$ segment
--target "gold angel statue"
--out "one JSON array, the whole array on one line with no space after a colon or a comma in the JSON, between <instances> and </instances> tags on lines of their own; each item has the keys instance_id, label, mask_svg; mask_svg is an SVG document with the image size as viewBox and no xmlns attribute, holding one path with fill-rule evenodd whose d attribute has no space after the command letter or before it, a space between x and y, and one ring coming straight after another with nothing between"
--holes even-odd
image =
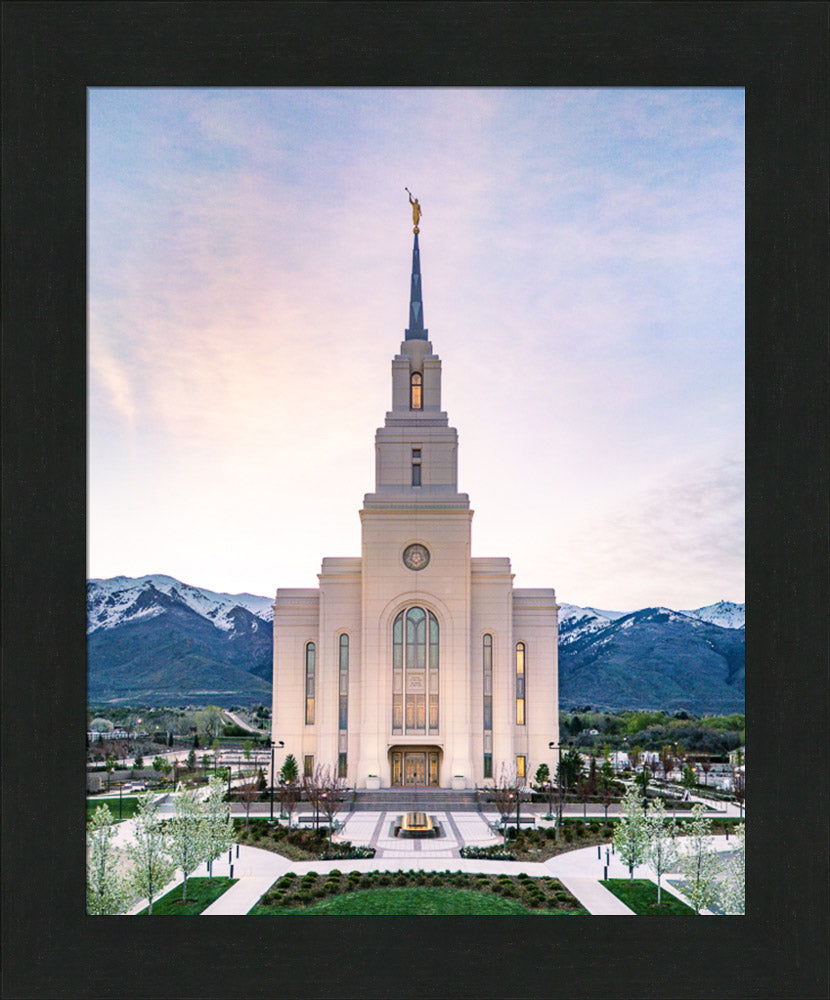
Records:
<instances>
[{"instance_id":1,"label":"gold angel statue","mask_svg":"<svg viewBox=\"0 0 830 1000\"><path fill-rule=\"evenodd\" d=\"M420 204L417 198L414 200L408 188L404 188L409 197L409 201L412 207L413 225L413 231L415 234L419 233L419 222L422 212Z\"/></svg>"}]
</instances>

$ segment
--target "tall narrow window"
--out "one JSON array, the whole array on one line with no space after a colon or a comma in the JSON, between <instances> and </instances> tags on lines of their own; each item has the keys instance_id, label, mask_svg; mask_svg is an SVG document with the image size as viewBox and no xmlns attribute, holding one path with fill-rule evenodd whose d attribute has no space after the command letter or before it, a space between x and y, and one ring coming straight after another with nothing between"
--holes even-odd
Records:
<instances>
[{"instance_id":1,"label":"tall narrow window","mask_svg":"<svg viewBox=\"0 0 830 1000\"><path fill-rule=\"evenodd\" d=\"M439 726L439 628L437 620L433 614L420 607L413 607L398 614L393 625L392 734L412 733L416 734L437 733Z\"/></svg>"},{"instance_id":2,"label":"tall narrow window","mask_svg":"<svg viewBox=\"0 0 830 1000\"><path fill-rule=\"evenodd\" d=\"M343 778L347 778L347 754L343 752L338 754L338 777Z\"/></svg>"},{"instance_id":3,"label":"tall narrow window","mask_svg":"<svg viewBox=\"0 0 830 1000\"><path fill-rule=\"evenodd\" d=\"M518 778L523 779L526 777L526 766L527 760L525 755L518 755L516 759L517 763L516 768Z\"/></svg>"},{"instance_id":4,"label":"tall narrow window","mask_svg":"<svg viewBox=\"0 0 830 1000\"><path fill-rule=\"evenodd\" d=\"M315 645L312 641L306 644L305 653L305 721L306 725L313 725L315 720L315 676L316 656Z\"/></svg>"},{"instance_id":5,"label":"tall narrow window","mask_svg":"<svg viewBox=\"0 0 830 1000\"><path fill-rule=\"evenodd\" d=\"M526 688L525 681L525 660L526 648L524 642L519 642L516 646L516 725L525 725L526 720L525 713Z\"/></svg>"},{"instance_id":6,"label":"tall narrow window","mask_svg":"<svg viewBox=\"0 0 830 1000\"><path fill-rule=\"evenodd\" d=\"M421 486L421 448L413 448L411 460L412 482L411 481L412 486Z\"/></svg>"},{"instance_id":7,"label":"tall narrow window","mask_svg":"<svg viewBox=\"0 0 830 1000\"><path fill-rule=\"evenodd\" d=\"M483 636L482 662L483 668L483 778L492 778L492 744L493 740L492 699L493 677L493 637L488 633Z\"/></svg>"},{"instance_id":8,"label":"tall narrow window","mask_svg":"<svg viewBox=\"0 0 830 1000\"><path fill-rule=\"evenodd\" d=\"M422 410L422 375L416 372L411 374L410 387L410 408L413 410Z\"/></svg>"},{"instance_id":9,"label":"tall narrow window","mask_svg":"<svg viewBox=\"0 0 830 1000\"><path fill-rule=\"evenodd\" d=\"M304 755L304 763L303 776L309 778L313 777L314 769L314 755Z\"/></svg>"},{"instance_id":10,"label":"tall narrow window","mask_svg":"<svg viewBox=\"0 0 830 1000\"><path fill-rule=\"evenodd\" d=\"M349 635L341 634L339 642L339 731L346 731L348 727L348 682L349 660Z\"/></svg>"}]
</instances>

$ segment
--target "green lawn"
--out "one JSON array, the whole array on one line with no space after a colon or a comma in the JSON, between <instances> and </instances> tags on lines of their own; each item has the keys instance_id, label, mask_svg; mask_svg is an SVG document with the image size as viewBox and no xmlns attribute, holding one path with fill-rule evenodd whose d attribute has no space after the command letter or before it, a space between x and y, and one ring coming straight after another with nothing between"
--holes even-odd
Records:
<instances>
[{"instance_id":1,"label":"green lawn","mask_svg":"<svg viewBox=\"0 0 830 1000\"><path fill-rule=\"evenodd\" d=\"M187 884L187 903L182 903L183 884L179 885L164 896L154 901L152 915L198 915L239 880L216 876L211 880L205 877L189 878ZM147 915L146 908L137 915Z\"/></svg>"},{"instance_id":2,"label":"green lawn","mask_svg":"<svg viewBox=\"0 0 830 1000\"><path fill-rule=\"evenodd\" d=\"M529 908L514 900L474 890L443 888L412 887L408 888L381 888L348 892L304 906L280 907L257 904L249 913L253 915L434 915L544 915L585 913L583 910L556 910Z\"/></svg>"},{"instance_id":3,"label":"green lawn","mask_svg":"<svg viewBox=\"0 0 830 1000\"><path fill-rule=\"evenodd\" d=\"M658 888L654 882L644 879L610 879L600 882L638 915L694 915L694 911L663 888L661 895L661 905L657 905Z\"/></svg>"},{"instance_id":4,"label":"green lawn","mask_svg":"<svg viewBox=\"0 0 830 1000\"><path fill-rule=\"evenodd\" d=\"M96 798L87 798L86 803L87 820L90 819L97 808L102 805L107 806L116 821L119 817L119 799L117 797L108 799ZM128 819L134 816L137 810L138 800L136 797L128 796L124 796L121 801L122 807L121 819Z\"/></svg>"}]
</instances>

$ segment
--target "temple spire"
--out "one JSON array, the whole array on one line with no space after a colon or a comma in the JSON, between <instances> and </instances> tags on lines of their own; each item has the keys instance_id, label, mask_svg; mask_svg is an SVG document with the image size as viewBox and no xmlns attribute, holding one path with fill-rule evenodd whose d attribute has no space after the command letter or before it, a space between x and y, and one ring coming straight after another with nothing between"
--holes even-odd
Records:
<instances>
[{"instance_id":1,"label":"temple spire","mask_svg":"<svg viewBox=\"0 0 830 1000\"><path fill-rule=\"evenodd\" d=\"M412 198L411 192L405 188L409 196L409 200L412 207L414 242L413 247L409 318L409 325L405 332L405 340L417 339L422 340L428 340L428 331L424 326L420 263L418 235L419 231L419 223L422 211L419 201Z\"/></svg>"}]
</instances>

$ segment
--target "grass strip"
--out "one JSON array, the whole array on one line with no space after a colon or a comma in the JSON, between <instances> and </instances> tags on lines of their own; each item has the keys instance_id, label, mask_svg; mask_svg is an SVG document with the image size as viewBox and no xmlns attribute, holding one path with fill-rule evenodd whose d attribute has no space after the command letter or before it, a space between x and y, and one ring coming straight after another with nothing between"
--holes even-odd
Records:
<instances>
[{"instance_id":1,"label":"grass strip","mask_svg":"<svg viewBox=\"0 0 830 1000\"><path fill-rule=\"evenodd\" d=\"M535 909L524 906L516 900L503 898L489 893L461 889L416 887L412 888L383 888L348 892L304 906L278 907L258 904L249 912L253 915L506 915L572 915L586 911L571 909Z\"/></svg>"},{"instance_id":2,"label":"grass strip","mask_svg":"<svg viewBox=\"0 0 830 1000\"><path fill-rule=\"evenodd\" d=\"M182 903L183 884L178 885L164 896L154 901L152 915L198 915L239 880L217 876L211 880L206 877L190 877L187 882L187 901ZM147 907L137 915L148 915Z\"/></svg>"},{"instance_id":3,"label":"grass strip","mask_svg":"<svg viewBox=\"0 0 830 1000\"><path fill-rule=\"evenodd\" d=\"M630 908L637 915L695 915L693 909L685 904L663 888L661 895L661 904L657 904L658 892L657 885L649 879L633 879L607 879L600 883Z\"/></svg>"},{"instance_id":4,"label":"grass strip","mask_svg":"<svg viewBox=\"0 0 830 1000\"><path fill-rule=\"evenodd\" d=\"M88 798L86 801L86 816L88 821L99 806L103 805L107 807L116 821L119 819L119 799L117 798ZM121 799L121 819L128 819L133 817L137 811L138 801L137 797L128 796Z\"/></svg>"}]
</instances>

